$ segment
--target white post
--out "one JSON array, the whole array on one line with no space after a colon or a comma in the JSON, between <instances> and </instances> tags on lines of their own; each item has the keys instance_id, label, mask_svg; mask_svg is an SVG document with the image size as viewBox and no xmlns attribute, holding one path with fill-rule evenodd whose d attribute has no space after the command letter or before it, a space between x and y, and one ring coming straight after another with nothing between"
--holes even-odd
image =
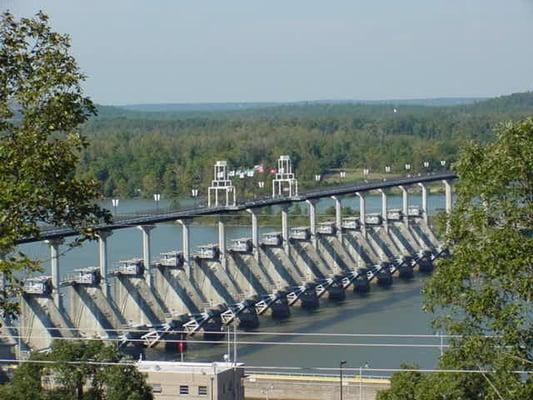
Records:
<instances>
[{"instance_id":1,"label":"white post","mask_svg":"<svg viewBox=\"0 0 533 400\"><path fill-rule=\"evenodd\" d=\"M226 269L227 271L226 249L225 231L225 227L224 222L223 223L221 216L218 221L218 239L221 263L225 271Z\"/></svg>"},{"instance_id":2,"label":"white post","mask_svg":"<svg viewBox=\"0 0 533 400\"><path fill-rule=\"evenodd\" d=\"M388 233L388 197L386 192L385 189L379 189L380 194L381 192L382 202L382 218L385 231L386 232Z\"/></svg>"},{"instance_id":3,"label":"white post","mask_svg":"<svg viewBox=\"0 0 533 400\"><path fill-rule=\"evenodd\" d=\"M63 309L62 304L62 300L60 294L59 286L60 282L59 257L59 246L63 243L63 239L52 239L46 241L50 247L51 261L51 265L52 287L53 285L52 294L53 302L60 311Z\"/></svg>"},{"instance_id":4,"label":"white post","mask_svg":"<svg viewBox=\"0 0 533 400\"><path fill-rule=\"evenodd\" d=\"M289 233L288 214L288 210L286 206L283 206L281 211L282 221L282 231L283 245L286 253L289 254L290 249L289 244Z\"/></svg>"},{"instance_id":5,"label":"white post","mask_svg":"<svg viewBox=\"0 0 533 400\"><path fill-rule=\"evenodd\" d=\"M108 267L107 244L107 238L112 235L113 231L98 231L97 235L99 247L99 264L101 279L100 286L103 293L106 298L108 298L110 294L108 278Z\"/></svg>"},{"instance_id":6,"label":"white post","mask_svg":"<svg viewBox=\"0 0 533 400\"><path fill-rule=\"evenodd\" d=\"M399 187L402 192L402 206L403 220L406 226L408 226L408 210L409 204L408 193L407 188L401 185Z\"/></svg>"},{"instance_id":7,"label":"white post","mask_svg":"<svg viewBox=\"0 0 533 400\"><path fill-rule=\"evenodd\" d=\"M336 231L338 239L342 242L342 205L340 197L335 196L330 197L335 201L335 217Z\"/></svg>"},{"instance_id":8,"label":"white post","mask_svg":"<svg viewBox=\"0 0 533 400\"><path fill-rule=\"evenodd\" d=\"M428 215L427 196L427 188L424 183L419 183L420 189L421 187L422 207L422 213L424 221L427 225L428 221Z\"/></svg>"},{"instance_id":9,"label":"white post","mask_svg":"<svg viewBox=\"0 0 533 400\"><path fill-rule=\"evenodd\" d=\"M452 199L453 194L452 191L452 187L450 182L446 180L443 180L444 185L445 189L445 209L447 214L450 214L452 210L452 204L453 206Z\"/></svg>"},{"instance_id":10,"label":"white post","mask_svg":"<svg viewBox=\"0 0 533 400\"><path fill-rule=\"evenodd\" d=\"M143 250L144 275L144 277L147 284L150 288L152 286L151 263L151 250L150 235L150 231L156 226L152 225L141 225L136 227L142 231Z\"/></svg>"},{"instance_id":11,"label":"white post","mask_svg":"<svg viewBox=\"0 0 533 400\"><path fill-rule=\"evenodd\" d=\"M366 201L365 194L360 192L355 193L359 197L360 209L360 220L361 232L364 238L365 237L366 237Z\"/></svg>"},{"instance_id":12,"label":"white post","mask_svg":"<svg viewBox=\"0 0 533 400\"><path fill-rule=\"evenodd\" d=\"M191 279L191 264L190 241L190 236L189 225L190 221L186 219L181 219L177 221L182 227L182 251L184 259L184 269L187 277Z\"/></svg>"},{"instance_id":13,"label":"white post","mask_svg":"<svg viewBox=\"0 0 533 400\"><path fill-rule=\"evenodd\" d=\"M362 400L362 366L360 366L359 371L359 399Z\"/></svg>"},{"instance_id":14,"label":"white post","mask_svg":"<svg viewBox=\"0 0 533 400\"><path fill-rule=\"evenodd\" d=\"M252 221L252 225L251 227L253 251L255 259L259 262L259 250L258 229L258 220L257 213L252 209L247 209L247 212L250 213Z\"/></svg>"},{"instance_id":15,"label":"white post","mask_svg":"<svg viewBox=\"0 0 533 400\"><path fill-rule=\"evenodd\" d=\"M309 219L310 225L311 239L313 247L316 249L318 248L318 242L316 226L316 208L315 201L313 200L306 200L307 205L308 203L309 213Z\"/></svg>"}]
</instances>

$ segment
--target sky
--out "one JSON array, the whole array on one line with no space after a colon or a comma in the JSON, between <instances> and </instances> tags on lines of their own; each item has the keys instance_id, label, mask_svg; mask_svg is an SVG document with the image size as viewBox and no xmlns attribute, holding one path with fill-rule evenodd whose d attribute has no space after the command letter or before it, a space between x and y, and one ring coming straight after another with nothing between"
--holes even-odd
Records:
<instances>
[{"instance_id":1,"label":"sky","mask_svg":"<svg viewBox=\"0 0 533 400\"><path fill-rule=\"evenodd\" d=\"M449 97L488 97L533 89L533 0L181 0L0 0L0 8L9 9L18 16L30 16L40 8L50 15L54 29L71 35L74 54L87 78L85 85L86 93L101 104L293 101L335 99L395 99Z\"/></svg>"}]
</instances>

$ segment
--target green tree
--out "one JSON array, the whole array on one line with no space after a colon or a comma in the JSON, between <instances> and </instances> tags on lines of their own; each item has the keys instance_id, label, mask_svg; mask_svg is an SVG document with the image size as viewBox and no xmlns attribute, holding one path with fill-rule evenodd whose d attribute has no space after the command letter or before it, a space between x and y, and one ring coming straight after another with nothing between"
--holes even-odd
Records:
<instances>
[{"instance_id":1,"label":"green tree","mask_svg":"<svg viewBox=\"0 0 533 400\"><path fill-rule=\"evenodd\" d=\"M0 315L9 317L17 312L17 304L14 300L19 291L21 272L38 269L38 263L21 254L6 256L12 253L18 240L30 236L39 237L39 224L47 224L70 227L79 230L85 238L90 236L90 227L103 218L108 218L108 214L93 203L98 194L96 181L76 177L75 171L81 150L86 146L86 142L76 129L96 111L93 103L82 94L81 83L84 77L80 72L73 57L69 55L70 37L51 31L46 14L39 13L32 19L23 18L17 21L12 14L5 12L0 18L0 257L0 270L7 283L0 293Z\"/></svg>"},{"instance_id":2,"label":"green tree","mask_svg":"<svg viewBox=\"0 0 533 400\"><path fill-rule=\"evenodd\" d=\"M4 400L40 400L44 398L41 388L42 369L36 364L24 363L17 368L10 383L0 385L0 398Z\"/></svg>"},{"instance_id":3,"label":"green tree","mask_svg":"<svg viewBox=\"0 0 533 400\"><path fill-rule=\"evenodd\" d=\"M0 387L0 399L5 400L86 400L149 400L153 398L150 387L146 383L144 377L135 367L124 361L116 346L106 345L99 341L57 341L52 344L51 353L44 355L40 354L34 355L30 360L36 363L26 363L16 370L11 382ZM42 380L44 376L51 377L56 384L52 387L43 387Z\"/></svg>"},{"instance_id":4,"label":"green tree","mask_svg":"<svg viewBox=\"0 0 533 400\"><path fill-rule=\"evenodd\" d=\"M396 399L395 395L410 385L415 392L421 387L433 387L434 396L413 398L499 399L503 398L520 400L533 397L533 379L513 372L530 370L533 362L533 332L531 300L533 293L533 118L517 123L507 123L496 129L496 142L485 145L472 143L463 151L455 167L459 180L456 186L457 200L454 210L446 221L447 229L446 237L452 256L440 262L433 277L424 290L425 309L436 314L435 327L457 337L451 340L450 347L439 361L442 369L460 369L484 371L484 374L440 374L420 379L419 383L394 380L390 391L379 396L381 400Z\"/></svg>"}]
</instances>

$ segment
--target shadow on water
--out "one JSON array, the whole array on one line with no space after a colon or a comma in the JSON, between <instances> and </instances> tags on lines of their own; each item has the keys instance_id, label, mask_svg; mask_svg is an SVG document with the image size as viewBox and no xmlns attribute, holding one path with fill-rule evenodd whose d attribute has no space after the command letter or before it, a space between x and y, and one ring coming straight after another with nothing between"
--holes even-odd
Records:
<instances>
[{"instance_id":1,"label":"shadow on water","mask_svg":"<svg viewBox=\"0 0 533 400\"><path fill-rule=\"evenodd\" d=\"M402 353L402 349L394 352L394 360L390 361L391 353L375 348L339 347L312 349L307 346L298 345L299 342L314 343L375 343L376 339L335 336L293 336L277 335L277 333L317 333L332 334L403 333L407 334L418 333L430 333L429 317L424 314L420 307L420 294L422 286L428 278L421 275L410 281L403 281L396 278L392 287L387 290L372 284L371 292L365 297L348 290L347 299L340 304L323 299L318 310L304 310L297 307L291 308L291 318L279 322L265 317L261 319L261 326L255 331L259 334L249 335L243 334L238 337L238 342L266 342L287 343L287 345L263 344L238 344L239 360L248 364L263 365L294 365L297 359L303 366L311 363L327 365L335 358L338 353L349 355L358 356L362 353L370 355L366 358L382 364L384 359L398 366L406 358L412 360L408 351ZM193 343L185 358L190 361L207 361L220 360L227 351L227 341L222 341L217 345ZM436 358L434 352L428 351L423 355L413 357L418 364L433 365ZM176 354L162 354L158 350L157 354L148 354L149 358L176 359ZM373 360L372 355L376 355L377 361Z\"/></svg>"}]
</instances>

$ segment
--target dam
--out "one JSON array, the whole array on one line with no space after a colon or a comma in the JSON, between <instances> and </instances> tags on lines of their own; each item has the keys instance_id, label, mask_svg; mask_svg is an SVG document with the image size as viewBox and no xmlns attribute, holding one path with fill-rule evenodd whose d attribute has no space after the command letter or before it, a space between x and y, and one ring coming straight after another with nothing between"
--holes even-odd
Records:
<instances>
[{"instance_id":1,"label":"dam","mask_svg":"<svg viewBox=\"0 0 533 400\"><path fill-rule=\"evenodd\" d=\"M398 280L408 280L431 271L436 259L447 255L446 250L433 234L428 221L426 184L443 183L445 190L447 212L452 206L451 182L454 174L446 173L328 189L297 195L297 187L289 197L275 193L272 198L241 204L235 204L231 195L213 196L215 203L206 208L178 212L172 215L151 215L98 227L98 265L79 268L62 275L61 256L64 238L74 235L71 231L58 229L43 231L50 253L51 274L31 278L25 282L19 324L3 332L20 346L21 352L47 349L53 340L64 338L95 338L117 341L125 350L166 346L173 347L190 339L204 338L208 341L222 339L227 326L235 324L242 330L257 329L265 319L284 320L296 309L314 310L326 303L340 303L348 297L388 287ZM141 238L142 257L123 260L112 268L109 264L108 239L116 229L136 226ZM181 232L180 250L171 247L157 256L152 254L152 233L159 223L175 221ZM191 226L194 219L206 215L218 217L216 241L192 249ZM250 217L249 236L227 240L226 235L226 216L245 211ZM281 231L260 231L261 208L272 205L281 207ZM304 204L308 211L308 223L303 226L289 226L288 206L295 203ZM333 220L317 221L316 202L328 198L336 208ZM381 213L367 213L366 198L372 191L382 197ZM342 215L342 200L351 196L359 202L359 213L352 215ZM388 208L387 196L390 188L398 188L402 195L402 208ZM422 188L422 206L410 206L409 188ZM227 192L230 185L215 186L217 193L220 188Z\"/></svg>"}]
</instances>

